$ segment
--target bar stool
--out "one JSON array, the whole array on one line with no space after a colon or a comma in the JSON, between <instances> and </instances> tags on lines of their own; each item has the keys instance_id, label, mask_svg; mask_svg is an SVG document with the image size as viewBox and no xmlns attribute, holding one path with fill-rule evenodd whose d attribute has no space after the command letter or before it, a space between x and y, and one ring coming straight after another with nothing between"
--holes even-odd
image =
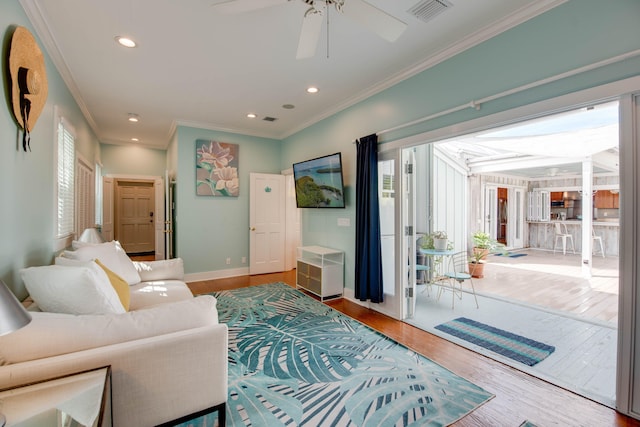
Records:
<instances>
[{"instance_id":1,"label":"bar stool","mask_svg":"<svg viewBox=\"0 0 640 427\"><path fill-rule=\"evenodd\" d=\"M601 254L604 259L605 257L605 253L604 251L602 237L595 234L593 227L592 228L592 243L597 241L599 243L600 251ZM595 247L595 244L592 245Z\"/></svg>"},{"instance_id":2,"label":"bar stool","mask_svg":"<svg viewBox=\"0 0 640 427\"><path fill-rule=\"evenodd\" d=\"M555 255L555 253L558 242L558 239L562 239L563 254L566 254L567 240L570 240L572 250L575 255L575 248L573 239L572 235L567 232L566 224L557 222L555 224L555 236L554 247L553 251Z\"/></svg>"}]
</instances>

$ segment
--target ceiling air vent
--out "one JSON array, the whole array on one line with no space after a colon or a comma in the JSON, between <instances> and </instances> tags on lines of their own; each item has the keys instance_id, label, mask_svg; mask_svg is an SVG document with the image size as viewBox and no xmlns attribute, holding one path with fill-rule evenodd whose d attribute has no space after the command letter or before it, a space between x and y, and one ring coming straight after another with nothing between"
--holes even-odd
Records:
<instances>
[{"instance_id":1,"label":"ceiling air vent","mask_svg":"<svg viewBox=\"0 0 640 427\"><path fill-rule=\"evenodd\" d=\"M420 20L424 22L428 22L429 21L453 5L448 0L423 0L407 11L411 14Z\"/></svg>"},{"instance_id":2,"label":"ceiling air vent","mask_svg":"<svg viewBox=\"0 0 640 427\"><path fill-rule=\"evenodd\" d=\"M264 121L273 122L277 120L278 119L273 117L267 116L263 118Z\"/></svg>"}]
</instances>

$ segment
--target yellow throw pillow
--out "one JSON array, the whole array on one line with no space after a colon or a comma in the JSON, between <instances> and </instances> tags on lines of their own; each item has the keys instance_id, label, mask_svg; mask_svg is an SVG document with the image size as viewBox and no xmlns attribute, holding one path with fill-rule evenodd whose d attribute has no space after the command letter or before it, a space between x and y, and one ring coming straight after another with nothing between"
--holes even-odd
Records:
<instances>
[{"instance_id":1,"label":"yellow throw pillow","mask_svg":"<svg viewBox=\"0 0 640 427\"><path fill-rule=\"evenodd\" d=\"M129 312L130 300L130 291L129 284L121 277L108 268L97 259L94 260L105 272L111 284L115 290L125 310Z\"/></svg>"}]
</instances>

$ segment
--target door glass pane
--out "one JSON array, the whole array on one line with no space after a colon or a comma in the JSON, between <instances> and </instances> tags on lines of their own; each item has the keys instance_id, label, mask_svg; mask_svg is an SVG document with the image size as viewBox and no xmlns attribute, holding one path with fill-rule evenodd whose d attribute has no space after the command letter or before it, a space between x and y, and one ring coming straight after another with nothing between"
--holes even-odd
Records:
<instances>
[{"instance_id":1,"label":"door glass pane","mask_svg":"<svg viewBox=\"0 0 640 427\"><path fill-rule=\"evenodd\" d=\"M378 161L379 196L380 214L380 222L382 253L383 289L385 300L395 295L395 192L395 182L394 159L389 160Z\"/></svg>"}]
</instances>

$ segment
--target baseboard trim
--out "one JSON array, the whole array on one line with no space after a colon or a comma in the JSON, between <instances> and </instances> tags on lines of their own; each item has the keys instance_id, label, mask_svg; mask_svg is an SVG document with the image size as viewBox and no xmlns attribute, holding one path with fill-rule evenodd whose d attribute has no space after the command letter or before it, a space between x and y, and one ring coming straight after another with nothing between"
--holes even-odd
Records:
<instances>
[{"instance_id":1,"label":"baseboard trim","mask_svg":"<svg viewBox=\"0 0 640 427\"><path fill-rule=\"evenodd\" d=\"M185 282L194 282L226 278L249 275L249 267L244 267L242 268L220 270L205 272L191 273L185 274L184 278Z\"/></svg>"}]
</instances>

